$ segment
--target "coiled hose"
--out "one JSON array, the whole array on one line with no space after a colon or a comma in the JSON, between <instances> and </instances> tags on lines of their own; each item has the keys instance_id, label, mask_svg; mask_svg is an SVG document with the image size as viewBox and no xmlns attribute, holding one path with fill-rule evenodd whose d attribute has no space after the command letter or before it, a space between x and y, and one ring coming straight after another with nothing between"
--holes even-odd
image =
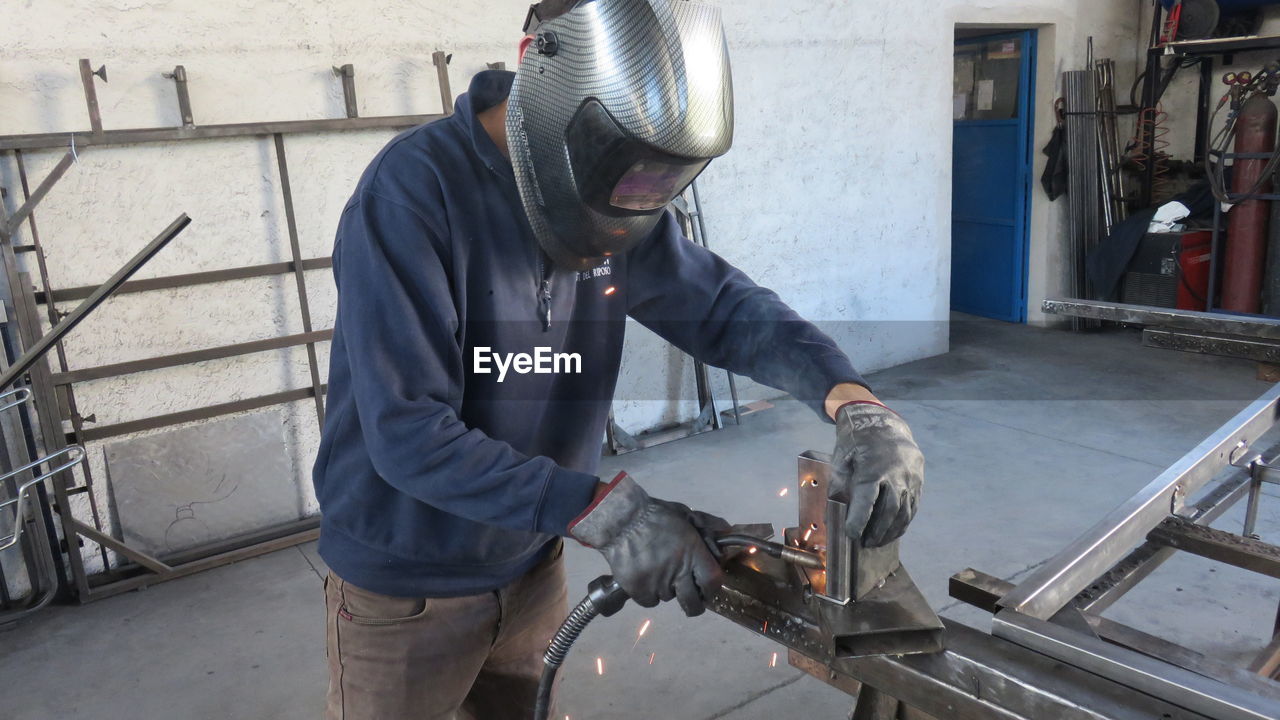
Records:
<instances>
[{"instance_id":1,"label":"coiled hose","mask_svg":"<svg viewBox=\"0 0 1280 720\"><path fill-rule=\"evenodd\" d=\"M556 675L563 664L572 646L590 622L598 616L612 616L622 609L629 597L612 576L607 575L596 578L589 584L587 596L575 606L552 638L544 655L544 668L540 678L534 709L534 720L547 720L550 710L552 692ZM798 548L794 548L742 534L730 534L715 538L717 547L750 547L787 562L816 569L823 569L823 562L818 555Z\"/></svg>"}]
</instances>

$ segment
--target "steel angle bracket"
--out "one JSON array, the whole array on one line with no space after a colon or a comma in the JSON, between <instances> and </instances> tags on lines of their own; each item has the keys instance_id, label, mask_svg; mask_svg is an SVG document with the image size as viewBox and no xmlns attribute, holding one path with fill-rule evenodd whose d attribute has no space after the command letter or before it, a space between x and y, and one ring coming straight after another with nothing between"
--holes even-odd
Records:
<instances>
[{"instance_id":1,"label":"steel angle bracket","mask_svg":"<svg viewBox=\"0 0 1280 720\"><path fill-rule=\"evenodd\" d=\"M827 527L843 528L845 503L828 499L829 459L824 455L807 451L799 457L798 485L800 526L784 531L785 543L823 555L827 570L812 570L782 563L758 554L735 557L727 566L725 589L712 605L713 610L749 627L756 625L761 633L800 650L840 659L885 655L906 655L941 652L944 648L944 626L898 559L897 542L883 548L865 549L848 540L840 529L828 534Z\"/></svg>"}]
</instances>

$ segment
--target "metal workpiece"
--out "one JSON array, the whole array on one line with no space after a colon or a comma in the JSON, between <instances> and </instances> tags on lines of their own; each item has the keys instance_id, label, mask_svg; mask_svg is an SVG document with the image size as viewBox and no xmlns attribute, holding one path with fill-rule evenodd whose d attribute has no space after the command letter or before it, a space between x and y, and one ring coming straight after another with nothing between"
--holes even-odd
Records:
<instances>
[{"instance_id":1,"label":"metal workpiece","mask_svg":"<svg viewBox=\"0 0 1280 720\"><path fill-rule=\"evenodd\" d=\"M1218 720L1274 720L1280 716L1280 701L1184 669L1066 628L1006 609L997 613L993 619L992 634L1100 676L1109 678L1154 697L1163 698L1179 706Z\"/></svg>"},{"instance_id":2,"label":"metal workpiece","mask_svg":"<svg viewBox=\"0 0 1280 720\"><path fill-rule=\"evenodd\" d=\"M755 630L802 651L843 658L888 654L898 655L937 652L943 648L943 626L898 560L896 544L870 552L848 541L844 531L843 502L826 498L830 469L827 455L809 451L798 457L799 526L784 531L785 546L803 554L801 563L782 554L771 557L764 553L737 555L726 565L726 589L713 601L712 609L726 616L742 619L758 617L761 623ZM819 557L824 568L811 561ZM850 588L859 588L855 598Z\"/></svg>"},{"instance_id":3,"label":"metal workpiece","mask_svg":"<svg viewBox=\"0 0 1280 720\"><path fill-rule=\"evenodd\" d=\"M787 531L787 544L812 550L823 555L826 568L807 573L807 581L818 596L837 604L845 604L852 600L860 600L884 584L889 575L901 567L897 541L878 548L867 548L849 537L844 531L847 516L849 497L832 497L830 490L830 454L808 451L799 455L797 489L799 501L799 527Z\"/></svg>"},{"instance_id":4,"label":"metal workpiece","mask_svg":"<svg viewBox=\"0 0 1280 720\"><path fill-rule=\"evenodd\" d=\"M1139 325L1145 325L1272 340L1280 340L1280 319L1252 315L1246 316L1186 310L1073 298L1050 298L1042 302L1042 310L1048 314L1069 316Z\"/></svg>"},{"instance_id":5,"label":"metal workpiece","mask_svg":"<svg viewBox=\"0 0 1280 720\"><path fill-rule=\"evenodd\" d=\"M787 577L790 568L778 560L756 554L730 566L723 591L710 606L712 610L743 627L791 649L790 664L839 689L855 695L863 684L901 702L908 717L921 717L920 713L946 720L1076 720L1131 719L1200 720L1208 716L1186 711L1168 702L1133 691L1121 685L953 621L941 620L940 629L947 637L946 649L936 653L842 658L833 654L820 623L810 614L804 596L795 592Z\"/></svg>"},{"instance_id":6,"label":"metal workpiece","mask_svg":"<svg viewBox=\"0 0 1280 720\"><path fill-rule=\"evenodd\" d=\"M1148 540L1160 544L1254 572L1280 579L1280 547L1252 538L1204 526L1179 516L1169 516L1148 534Z\"/></svg>"},{"instance_id":7,"label":"metal workpiece","mask_svg":"<svg viewBox=\"0 0 1280 720\"><path fill-rule=\"evenodd\" d=\"M1186 500L1234 460L1239 460L1239 446L1247 447L1275 425L1280 385L1276 385L1133 496L1111 512L1063 551L1032 573L1001 601L1002 606L1041 620L1048 620L1146 538L1147 534L1170 514L1181 510Z\"/></svg>"},{"instance_id":8,"label":"metal workpiece","mask_svg":"<svg viewBox=\"0 0 1280 720\"><path fill-rule=\"evenodd\" d=\"M1280 341L1276 341L1203 332L1183 331L1166 328L1144 328L1142 338L1143 345L1147 347L1241 358L1265 363L1280 364Z\"/></svg>"}]
</instances>

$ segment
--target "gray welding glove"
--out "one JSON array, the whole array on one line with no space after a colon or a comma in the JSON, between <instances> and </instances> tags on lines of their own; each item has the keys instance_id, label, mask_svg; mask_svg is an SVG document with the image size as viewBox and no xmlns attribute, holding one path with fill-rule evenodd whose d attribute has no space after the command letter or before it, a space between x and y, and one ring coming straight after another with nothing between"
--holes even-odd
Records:
<instances>
[{"instance_id":1,"label":"gray welding glove","mask_svg":"<svg viewBox=\"0 0 1280 720\"><path fill-rule=\"evenodd\" d=\"M712 534L729 529L728 522L709 514L692 511L682 504L653 499L625 473L620 473L597 500L568 529L572 537L598 551L604 556L620 586L641 606L652 607L675 598L688 617L698 616L705 611L705 603L720 589L723 578Z\"/></svg>"},{"instance_id":2,"label":"gray welding glove","mask_svg":"<svg viewBox=\"0 0 1280 720\"><path fill-rule=\"evenodd\" d=\"M837 440L832 460L832 476L828 496L846 501L849 507L844 531L867 547L878 547L889 543L902 536L915 515L924 477L924 459L905 421L894 412L881 405L869 402L854 402L843 405L836 411Z\"/></svg>"}]
</instances>

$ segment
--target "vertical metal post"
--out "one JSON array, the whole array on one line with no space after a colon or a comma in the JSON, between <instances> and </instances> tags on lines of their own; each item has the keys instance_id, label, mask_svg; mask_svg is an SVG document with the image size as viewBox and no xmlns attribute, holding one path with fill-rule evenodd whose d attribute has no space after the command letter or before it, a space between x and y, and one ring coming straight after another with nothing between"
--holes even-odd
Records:
<instances>
[{"instance_id":1,"label":"vertical metal post","mask_svg":"<svg viewBox=\"0 0 1280 720\"><path fill-rule=\"evenodd\" d=\"M1212 96L1214 62L1211 56L1202 56L1198 67L1200 72L1197 99L1196 134L1194 157L1196 164L1201 166L1207 153L1208 143L1210 131L1209 124Z\"/></svg>"},{"instance_id":2,"label":"vertical metal post","mask_svg":"<svg viewBox=\"0 0 1280 720\"><path fill-rule=\"evenodd\" d=\"M188 128L194 127L194 122L184 65L177 65L171 73L164 73L163 77L174 80L176 88L182 125Z\"/></svg>"},{"instance_id":3,"label":"vertical metal post","mask_svg":"<svg viewBox=\"0 0 1280 720\"><path fill-rule=\"evenodd\" d=\"M284 206L285 210L295 280L299 299L304 332L309 333L313 331L305 280L305 272L303 267L288 169L283 135L277 132L274 136L275 151L277 158ZM306 347L318 422L323 429L324 419L324 401L316 350L314 342L307 342Z\"/></svg>"},{"instance_id":4,"label":"vertical metal post","mask_svg":"<svg viewBox=\"0 0 1280 720\"><path fill-rule=\"evenodd\" d=\"M433 63L436 68L442 103L442 112L446 115L452 114L454 110L454 104L447 67L452 57L441 51L435 51L432 57Z\"/></svg>"},{"instance_id":5,"label":"vertical metal post","mask_svg":"<svg viewBox=\"0 0 1280 720\"><path fill-rule=\"evenodd\" d=\"M354 68L352 64L348 63L341 66L335 66L333 69L335 74L339 76L341 80L346 115L349 119L358 117L358 110L354 76Z\"/></svg>"},{"instance_id":6,"label":"vertical metal post","mask_svg":"<svg viewBox=\"0 0 1280 720\"><path fill-rule=\"evenodd\" d=\"M47 264L34 214L34 211L27 219L38 270L46 302L46 315L51 328L56 325L61 318L54 301ZM95 529L103 530L101 514L93 488L94 483L89 464L84 462L81 466L88 492L88 499ZM73 387L68 385L63 390L69 417L77 442L83 430L83 419L78 410ZM24 198L30 197L24 159L21 151L14 151ZM60 372L67 372L69 368L64 342L60 341L54 345ZM105 569L110 566L106 548L99 546Z\"/></svg>"},{"instance_id":7,"label":"vertical metal post","mask_svg":"<svg viewBox=\"0 0 1280 720\"><path fill-rule=\"evenodd\" d=\"M1262 486L1262 473L1266 471L1257 462L1250 464L1250 483L1243 529L1242 534L1247 537L1256 537L1255 532Z\"/></svg>"},{"instance_id":8,"label":"vertical metal post","mask_svg":"<svg viewBox=\"0 0 1280 720\"><path fill-rule=\"evenodd\" d=\"M102 134L103 129L93 76L97 74L105 80L106 76L105 66L95 73L91 66L90 60L81 58L79 62L79 69L85 96L91 127L94 134Z\"/></svg>"}]
</instances>

